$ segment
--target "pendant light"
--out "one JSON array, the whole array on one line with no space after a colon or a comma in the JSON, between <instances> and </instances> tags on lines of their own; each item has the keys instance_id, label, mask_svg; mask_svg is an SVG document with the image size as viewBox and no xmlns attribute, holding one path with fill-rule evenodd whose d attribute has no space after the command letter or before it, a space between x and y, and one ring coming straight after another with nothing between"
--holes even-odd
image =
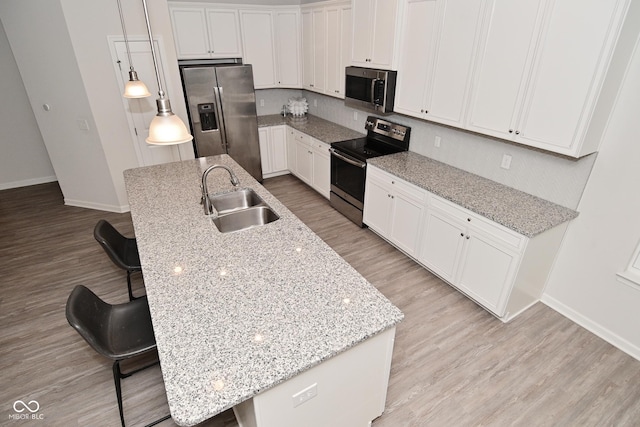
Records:
<instances>
[{"instance_id":1,"label":"pendant light","mask_svg":"<svg viewBox=\"0 0 640 427\"><path fill-rule=\"evenodd\" d=\"M129 81L125 84L125 88L123 96L126 98L142 98L150 96L151 94L144 83L138 79L137 73L134 69L131 56L122 9L120 0L117 0L117 2L120 18L127 54L130 68L129 73Z\"/></svg>"},{"instance_id":2,"label":"pendant light","mask_svg":"<svg viewBox=\"0 0 640 427\"><path fill-rule=\"evenodd\" d=\"M153 119L149 128L149 135L145 142L154 145L174 145L189 142L193 139L182 120L172 112L170 102L163 90L158 68L152 33L149 19L146 0L142 0L145 17L155 72L159 90L158 92L159 98L156 100L158 113Z\"/></svg>"}]
</instances>

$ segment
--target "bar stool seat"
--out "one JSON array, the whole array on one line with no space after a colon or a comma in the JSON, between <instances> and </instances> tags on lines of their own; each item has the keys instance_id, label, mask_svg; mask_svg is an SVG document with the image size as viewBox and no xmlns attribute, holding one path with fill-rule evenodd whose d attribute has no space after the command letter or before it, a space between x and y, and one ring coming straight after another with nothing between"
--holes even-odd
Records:
<instances>
[{"instance_id":1,"label":"bar stool seat","mask_svg":"<svg viewBox=\"0 0 640 427\"><path fill-rule=\"evenodd\" d=\"M113 305L106 303L85 286L77 285L68 298L66 306L66 317L69 323L85 340L96 352L114 361L113 366L113 375L122 427L125 427L122 397L121 379L129 377L135 373L159 363L158 361L135 370L125 373L121 371L120 363L124 360L147 354L155 350L156 346L149 309L146 297L142 297L126 303ZM152 426L170 418L166 416L147 425Z\"/></svg>"},{"instance_id":2,"label":"bar stool seat","mask_svg":"<svg viewBox=\"0 0 640 427\"><path fill-rule=\"evenodd\" d=\"M137 242L135 238L128 238L124 236L113 227L108 221L101 219L96 225L94 229L94 237L104 250L115 265L127 272L127 281L129 297L130 302L137 298L133 296L131 281L131 274L135 272L141 272L142 269L138 251Z\"/></svg>"}]
</instances>

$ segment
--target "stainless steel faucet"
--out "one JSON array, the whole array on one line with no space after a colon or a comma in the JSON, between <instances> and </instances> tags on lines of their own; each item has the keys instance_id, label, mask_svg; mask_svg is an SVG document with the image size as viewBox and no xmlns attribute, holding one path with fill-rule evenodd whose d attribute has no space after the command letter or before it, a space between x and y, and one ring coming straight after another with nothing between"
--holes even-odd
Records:
<instances>
[{"instance_id":1,"label":"stainless steel faucet","mask_svg":"<svg viewBox=\"0 0 640 427\"><path fill-rule=\"evenodd\" d=\"M200 202L204 207L205 215L212 215L214 218L217 217L217 213L211 203L208 192L206 180L209 173L213 170L217 168L221 168L227 170L230 176L230 181L235 190L240 184L238 178L230 168L224 165L215 164L208 167L203 173L202 178L201 189L202 193Z\"/></svg>"}]
</instances>

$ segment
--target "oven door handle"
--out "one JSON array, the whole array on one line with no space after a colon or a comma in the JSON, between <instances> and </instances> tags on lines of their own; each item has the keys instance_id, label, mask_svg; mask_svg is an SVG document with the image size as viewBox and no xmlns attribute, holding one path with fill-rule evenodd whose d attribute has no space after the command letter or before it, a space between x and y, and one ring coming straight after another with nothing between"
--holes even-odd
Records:
<instances>
[{"instance_id":1,"label":"oven door handle","mask_svg":"<svg viewBox=\"0 0 640 427\"><path fill-rule=\"evenodd\" d=\"M329 150L331 154L332 155L350 164L361 168L365 168L366 166L366 162L362 162L351 158L344 155L338 152L335 149L331 148Z\"/></svg>"}]
</instances>

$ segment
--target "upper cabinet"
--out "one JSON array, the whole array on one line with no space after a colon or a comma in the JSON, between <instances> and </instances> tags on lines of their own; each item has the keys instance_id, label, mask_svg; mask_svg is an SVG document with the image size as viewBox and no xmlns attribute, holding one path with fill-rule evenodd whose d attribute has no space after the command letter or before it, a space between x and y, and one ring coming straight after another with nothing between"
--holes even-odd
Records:
<instances>
[{"instance_id":1,"label":"upper cabinet","mask_svg":"<svg viewBox=\"0 0 640 427\"><path fill-rule=\"evenodd\" d=\"M237 10L227 9L221 9L199 6L172 6L170 10L174 37L178 59L232 58L242 57L242 48L238 15Z\"/></svg>"},{"instance_id":2,"label":"upper cabinet","mask_svg":"<svg viewBox=\"0 0 640 427\"><path fill-rule=\"evenodd\" d=\"M394 111L408 115L454 126L462 126L469 96L474 57L477 47L484 0L408 0L405 9L405 17L402 28L398 81Z\"/></svg>"},{"instance_id":3,"label":"upper cabinet","mask_svg":"<svg viewBox=\"0 0 640 427\"><path fill-rule=\"evenodd\" d=\"M302 85L305 89L344 99L344 89L345 67L350 64L351 44L351 4L345 2L333 3L302 7L302 43L303 47L302 74Z\"/></svg>"},{"instance_id":4,"label":"upper cabinet","mask_svg":"<svg viewBox=\"0 0 640 427\"><path fill-rule=\"evenodd\" d=\"M618 88L606 78L630 0L524 0L517 2L506 0L406 0L406 8L401 26L402 32L395 111L573 157L581 157L597 150L609 110L606 105L597 108L600 100L610 104ZM618 74L625 63L623 59L614 63Z\"/></svg>"},{"instance_id":5,"label":"upper cabinet","mask_svg":"<svg viewBox=\"0 0 640 427\"><path fill-rule=\"evenodd\" d=\"M397 33L399 26L398 20L401 16L401 8L405 0L352 0L352 7L353 33L351 64L355 66L395 70L397 66L396 54L398 38Z\"/></svg>"},{"instance_id":6,"label":"upper cabinet","mask_svg":"<svg viewBox=\"0 0 640 427\"><path fill-rule=\"evenodd\" d=\"M266 9L246 10L240 9L240 18L244 53L243 62L247 64L252 64L254 75L254 84L256 89L279 87L300 87L299 58L299 14L297 10L270 10Z\"/></svg>"}]
</instances>

